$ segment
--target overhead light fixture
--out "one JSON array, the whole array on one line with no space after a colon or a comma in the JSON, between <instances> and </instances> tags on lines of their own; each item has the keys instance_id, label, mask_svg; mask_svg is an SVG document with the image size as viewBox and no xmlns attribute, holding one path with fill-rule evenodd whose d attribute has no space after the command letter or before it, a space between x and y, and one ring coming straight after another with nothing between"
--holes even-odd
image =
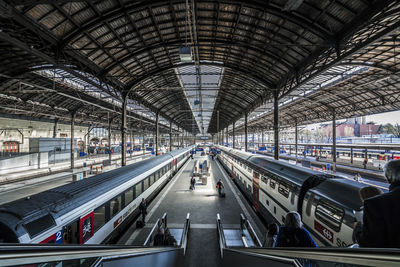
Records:
<instances>
[{"instance_id":1,"label":"overhead light fixture","mask_svg":"<svg viewBox=\"0 0 400 267\"><path fill-rule=\"evenodd\" d=\"M186 63L192 62L192 55L191 48L189 46L179 47L179 54L181 62Z\"/></svg>"}]
</instances>

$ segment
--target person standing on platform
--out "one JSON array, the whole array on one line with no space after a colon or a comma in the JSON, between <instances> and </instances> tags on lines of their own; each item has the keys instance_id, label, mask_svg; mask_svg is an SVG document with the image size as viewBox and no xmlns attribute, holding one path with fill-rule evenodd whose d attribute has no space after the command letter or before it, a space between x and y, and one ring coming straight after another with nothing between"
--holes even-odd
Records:
<instances>
[{"instance_id":1,"label":"person standing on platform","mask_svg":"<svg viewBox=\"0 0 400 267\"><path fill-rule=\"evenodd\" d=\"M147 214L147 204L145 199L143 197L142 200L139 206L139 209L141 213L142 217L143 224L144 222L145 224L145 218Z\"/></svg>"},{"instance_id":2,"label":"person standing on platform","mask_svg":"<svg viewBox=\"0 0 400 267\"><path fill-rule=\"evenodd\" d=\"M221 179L219 179L219 181L217 183L217 187L219 196L221 196L222 191L224 187L223 183Z\"/></svg>"},{"instance_id":3,"label":"person standing on platform","mask_svg":"<svg viewBox=\"0 0 400 267\"><path fill-rule=\"evenodd\" d=\"M389 248L400 248L400 229L399 225L400 219L400 160L391 160L384 166L385 176L389 183L390 183L389 192L365 200L364 203L363 226L358 238L360 247Z\"/></svg>"},{"instance_id":4,"label":"person standing on platform","mask_svg":"<svg viewBox=\"0 0 400 267\"><path fill-rule=\"evenodd\" d=\"M190 183L191 183L191 189L194 190L195 190L195 187L196 179L192 176Z\"/></svg>"}]
</instances>

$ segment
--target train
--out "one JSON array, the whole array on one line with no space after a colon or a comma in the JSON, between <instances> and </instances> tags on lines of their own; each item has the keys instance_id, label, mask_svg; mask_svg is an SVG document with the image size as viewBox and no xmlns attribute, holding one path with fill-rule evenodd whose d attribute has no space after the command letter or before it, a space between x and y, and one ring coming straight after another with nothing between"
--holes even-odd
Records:
<instances>
[{"instance_id":1,"label":"train","mask_svg":"<svg viewBox=\"0 0 400 267\"><path fill-rule=\"evenodd\" d=\"M220 152L218 159L232 179L251 203L256 211L269 222L273 221L282 226L288 211L297 211L301 215L304 226L310 233L319 246L331 246L346 247L354 243L352 237L354 224L357 220L357 215L361 214L363 204L359 194L360 189L366 185L337 176L315 171L263 156L221 146L217 146Z\"/></svg>"},{"instance_id":2,"label":"train","mask_svg":"<svg viewBox=\"0 0 400 267\"><path fill-rule=\"evenodd\" d=\"M336 150L337 157L346 157L350 158L352 153L354 159L363 159L367 156L368 159L384 161L388 161L394 159L400 159L400 151L396 150L387 150L372 148L370 148L366 147L355 148L337 147ZM332 154L331 147L315 145L298 145L298 155L317 156L321 158L330 158ZM282 145L280 148L280 154L288 154L295 155L294 145L289 146L287 145ZM258 151L258 153L269 154L273 153L273 148L267 148L267 150Z\"/></svg>"},{"instance_id":3,"label":"train","mask_svg":"<svg viewBox=\"0 0 400 267\"><path fill-rule=\"evenodd\" d=\"M187 160L193 147L188 147L129 165L86 179L68 184L39 193L26 198L7 203L0 206L0 243L44 243L67 244L96 244L107 243L117 238L120 234L139 213L138 207L142 199L151 200Z\"/></svg>"}]
</instances>

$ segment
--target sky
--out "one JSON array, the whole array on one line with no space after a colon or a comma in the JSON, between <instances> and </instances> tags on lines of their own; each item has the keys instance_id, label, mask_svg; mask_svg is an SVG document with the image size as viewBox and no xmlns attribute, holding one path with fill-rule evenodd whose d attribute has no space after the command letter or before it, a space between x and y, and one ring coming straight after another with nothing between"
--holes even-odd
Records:
<instances>
[{"instance_id":1,"label":"sky","mask_svg":"<svg viewBox=\"0 0 400 267\"><path fill-rule=\"evenodd\" d=\"M400 124L400 111L396 111L392 112L389 112L366 116L366 121L369 122L371 121L376 123L377 124L384 124L389 123L396 124L396 123Z\"/></svg>"}]
</instances>

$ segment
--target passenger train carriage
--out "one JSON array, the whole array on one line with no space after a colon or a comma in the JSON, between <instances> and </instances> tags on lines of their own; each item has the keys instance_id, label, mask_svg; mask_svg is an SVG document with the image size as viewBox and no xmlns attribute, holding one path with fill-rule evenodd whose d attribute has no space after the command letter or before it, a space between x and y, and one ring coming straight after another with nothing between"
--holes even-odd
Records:
<instances>
[{"instance_id":1,"label":"passenger train carriage","mask_svg":"<svg viewBox=\"0 0 400 267\"><path fill-rule=\"evenodd\" d=\"M352 239L353 225L356 220L355 213L362 212L362 202L359 195L359 190L367 185L335 176L322 173L296 166L286 162L274 160L266 157L224 147L217 147L222 150L219 159L234 181L242 190L258 212L269 221L273 220L281 226L284 222L287 211L298 211L301 215L304 226L310 233L319 246L347 246L354 243Z\"/></svg>"},{"instance_id":2,"label":"passenger train carriage","mask_svg":"<svg viewBox=\"0 0 400 267\"><path fill-rule=\"evenodd\" d=\"M48 190L24 199L17 200L0 206L0 243L52 243L97 244L111 240L130 222L133 217L139 213L138 208L142 198L151 199L185 162L189 157L192 146L139 162L86 179Z\"/></svg>"}]
</instances>

